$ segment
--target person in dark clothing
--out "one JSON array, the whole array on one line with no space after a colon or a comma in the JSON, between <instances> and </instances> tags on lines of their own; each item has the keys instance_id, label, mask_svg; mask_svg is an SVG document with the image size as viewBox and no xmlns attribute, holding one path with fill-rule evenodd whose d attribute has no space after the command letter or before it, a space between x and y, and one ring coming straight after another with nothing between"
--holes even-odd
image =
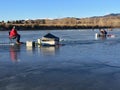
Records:
<instances>
[{"instance_id":1,"label":"person in dark clothing","mask_svg":"<svg viewBox=\"0 0 120 90\"><path fill-rule=\"evenodd\" d=\"M106 37L107 33L107 31L103 29L100 30L100 35Z\"/></svg>"}]
</instances>

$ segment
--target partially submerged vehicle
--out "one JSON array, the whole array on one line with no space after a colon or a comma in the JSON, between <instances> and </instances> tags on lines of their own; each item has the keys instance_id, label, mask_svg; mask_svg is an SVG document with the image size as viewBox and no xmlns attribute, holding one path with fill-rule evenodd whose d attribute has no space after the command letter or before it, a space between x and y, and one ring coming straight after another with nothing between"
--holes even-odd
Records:
<instances>
[{"instance_id":1,"label":"partially submerged vehicle","mask_svg":"<svg viewBox=\"0 0 120 90\"><path fill-rule=\"evenodd\" d=\"M41 45L48 46L54 46L59 44L59 37L57 37L50 33L47 33L46 35L42 37L40 41Z\"/></svg>"}]
</instances>

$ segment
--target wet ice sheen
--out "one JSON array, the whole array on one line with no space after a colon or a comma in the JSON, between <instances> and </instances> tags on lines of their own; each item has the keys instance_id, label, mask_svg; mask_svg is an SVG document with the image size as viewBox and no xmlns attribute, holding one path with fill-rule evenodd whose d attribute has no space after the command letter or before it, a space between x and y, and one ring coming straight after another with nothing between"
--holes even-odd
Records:
<instances>
[{"instance_id":1,"label":"wet ice sheen","mask_svg":"<svg viewBox=\"0 0 120 90\"><path fill-rule=\"evenodd\" d=\"M72 30L66 31L61 30L57 31L52 31L50 32L56 35L62 39L61 43L62 45L58 47L41 47L29 48L24 45L18 46L0 46L0 79L0 90L119 90L120 88L120 72L119 74L120 68L120 47L119 49L120 43L120 36L119 38L120 30L115 30L107 33L111 33L117 35L117 37L113 38L109 38L102 40L100 39L96 40L94 36L96 32L99 32L97 30L93 31L92 30L88 31L80 30ZM38 37L43 37L41 36L47 33L44 31L33 31L35 32L27 31L19 31L22 36L21 40L24 42L29 39L33 40L37 40ZM0 36L1 38L0 39L6 41L4 42L8 42L7 33L7 32L0 32Z\"/></svg>"}]
</instances>

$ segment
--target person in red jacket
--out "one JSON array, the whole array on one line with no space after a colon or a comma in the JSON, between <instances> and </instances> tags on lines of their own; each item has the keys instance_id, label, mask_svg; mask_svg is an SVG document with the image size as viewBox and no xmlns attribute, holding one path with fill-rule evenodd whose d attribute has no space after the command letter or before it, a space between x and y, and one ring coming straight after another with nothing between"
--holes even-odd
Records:
<instances>
[{"instance_id":1,"label":"person in red jacket","mask_svg":"<svg viewBox=\"0 0 120 90\"><path fill-rule=\"evenodd\" d=\"M19 44L20 44L20 33L19 35L16 29L15 30L15 25L10 32L9 35L9 36L11 39L16 38L16 43Z\"/></svg>"}]
</instances>

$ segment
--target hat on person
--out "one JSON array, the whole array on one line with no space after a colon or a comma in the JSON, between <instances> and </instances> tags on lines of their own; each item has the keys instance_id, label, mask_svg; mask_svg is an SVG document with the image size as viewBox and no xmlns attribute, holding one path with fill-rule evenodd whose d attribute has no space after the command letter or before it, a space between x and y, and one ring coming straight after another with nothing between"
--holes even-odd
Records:
<instances>
[{"instance_id":1,"label":"hat on person","mask_svg":"<svg viewBox=\"0 0 120 90\"><path fill-rule=\"evenodd\" d=\"M13 26L13 29L15 29L15 26Z\"/></svg>"},{"instance_id":2,"label":"hat on person","mask_svg":"<svg viewBox=\"0 0 120 90\"><path fill-rule=\"evenodd\" d=\"M104 29L99 30L102 31L104 31Z\"/></svg>"}]
</instances>

